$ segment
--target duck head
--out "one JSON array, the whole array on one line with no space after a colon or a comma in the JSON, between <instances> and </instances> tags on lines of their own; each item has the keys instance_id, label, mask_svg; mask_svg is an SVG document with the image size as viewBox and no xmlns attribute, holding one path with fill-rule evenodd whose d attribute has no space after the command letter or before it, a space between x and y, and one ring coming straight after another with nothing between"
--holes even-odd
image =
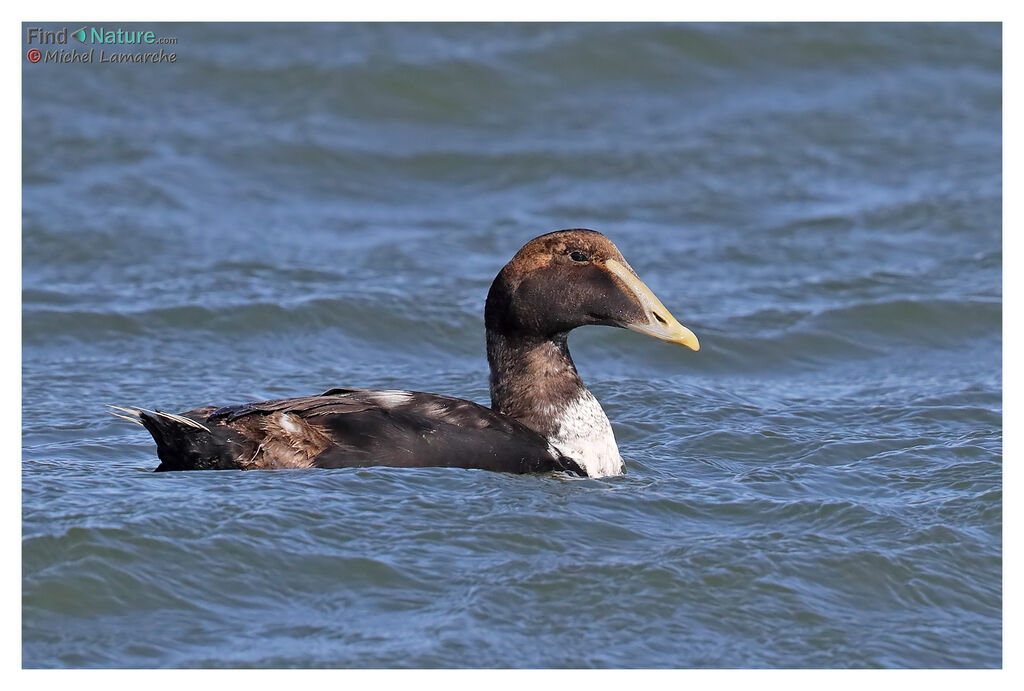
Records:
<instances>
[{"instance_id":1,"label":"duck head","mask_svg":"<svg viewBox=\"0 0 1024 691\"><path fill-rule=\"evenodd\" d=\"M528 242L498 274L489 292L485 312L487 331L528 340L563 340L568 331L585 325L604 325L625 328L698 351L700 346L697 337L677 320L638 276L612 242L601 233L584 228L547 233Z\"/></svg>"}]
</instances>

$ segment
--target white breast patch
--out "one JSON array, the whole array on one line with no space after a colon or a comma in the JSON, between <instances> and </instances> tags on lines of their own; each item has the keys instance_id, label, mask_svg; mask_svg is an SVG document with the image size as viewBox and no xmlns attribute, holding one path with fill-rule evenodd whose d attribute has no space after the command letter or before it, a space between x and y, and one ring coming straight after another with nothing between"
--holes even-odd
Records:
<instances>
[{"instance_id":1,"label":"white breast patch","mask_svg":"<svg viewBox=\"0 0 1024 691\"><path fill-rule=\"evenodd\" d=\"M589 477L602 477L622 474L624 468L609 421L598 401L588 390L584 389L582 393L565 407L557 416L557 432L548 439L561 453L573 459L585 469Z\"/></svg>"}]
</instances>

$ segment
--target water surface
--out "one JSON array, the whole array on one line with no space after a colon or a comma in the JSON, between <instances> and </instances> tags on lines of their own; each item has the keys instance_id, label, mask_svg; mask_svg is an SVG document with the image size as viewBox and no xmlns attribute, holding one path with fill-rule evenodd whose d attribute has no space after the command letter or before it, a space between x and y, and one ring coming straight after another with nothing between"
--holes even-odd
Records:
<instances>
[{"instance_id":1,"label":"water surface","mask_svg":"<svg viewBox=\"0 0 1024 691\"><path fill-rule=\"evenodd\" d=\"M350 667L1001 667L1002 475L1001 31L999 25L252 25L145 25L178 40L174 65L23 65L23 664L27 667L337 666ZM592 327L570 337L576 364L613 422L628 474L601 480L434 469L153 474L156 453L147 433L102 413L105 402L174 409L311 393L335 386L412 388L488 402L481 309L491 278L532 236L565 227L590 227L608 234L660 299L702 340L699 354L623 331Z\"/></svg>"}]
</instances>

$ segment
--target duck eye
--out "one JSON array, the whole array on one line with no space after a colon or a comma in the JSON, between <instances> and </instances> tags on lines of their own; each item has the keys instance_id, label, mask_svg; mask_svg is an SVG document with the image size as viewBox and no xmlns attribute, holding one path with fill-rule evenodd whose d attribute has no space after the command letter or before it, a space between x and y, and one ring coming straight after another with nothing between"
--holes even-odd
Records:
<instances>
[{"instance_id":1,"label":"duck eye","mask_svg":"<svg viewBox=\"0 0 1024 691\"><path fill-rule=\"evenodd\" d=\"M589 261L589 258L585 252L579 250L575 250L570 253L571 259L576 262L585 262Z\"/></svg>"}]
</instances>

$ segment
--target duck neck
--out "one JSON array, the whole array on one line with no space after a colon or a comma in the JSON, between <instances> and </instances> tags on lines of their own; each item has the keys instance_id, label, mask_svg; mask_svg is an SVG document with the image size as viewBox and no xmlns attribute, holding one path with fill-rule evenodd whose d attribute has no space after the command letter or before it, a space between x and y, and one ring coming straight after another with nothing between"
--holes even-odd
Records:
<instances>
[{"instance_id":1,"label":"duck neck","mask_svg":"<svg viewBox=\"0 0 1024 691\"><path fill-rule=\"evenodd\" d=\"M559 335L551 339L509 338L501 334L489 333L487 341L492 409L504 415L516 419L540 434L550 437L557 432L557 415L587 390L577 372L567 347L565 334Z\"/></svg>"},{"instance_id":2,"label":"duck neck","mask_svg":"<svg viewBox=\"0 0 1024 691\"><path fill-rule=\"evenodd\" d=\"M513 337L489 329L487 336L487 350L490 367L490 390L493 410L516 420L547 438L553 446L585 468L591 477L622 473L622 464L610 424L601 406L580 379L568 349L566 332L549 338Z\"/></svg>"}]
</instances>

